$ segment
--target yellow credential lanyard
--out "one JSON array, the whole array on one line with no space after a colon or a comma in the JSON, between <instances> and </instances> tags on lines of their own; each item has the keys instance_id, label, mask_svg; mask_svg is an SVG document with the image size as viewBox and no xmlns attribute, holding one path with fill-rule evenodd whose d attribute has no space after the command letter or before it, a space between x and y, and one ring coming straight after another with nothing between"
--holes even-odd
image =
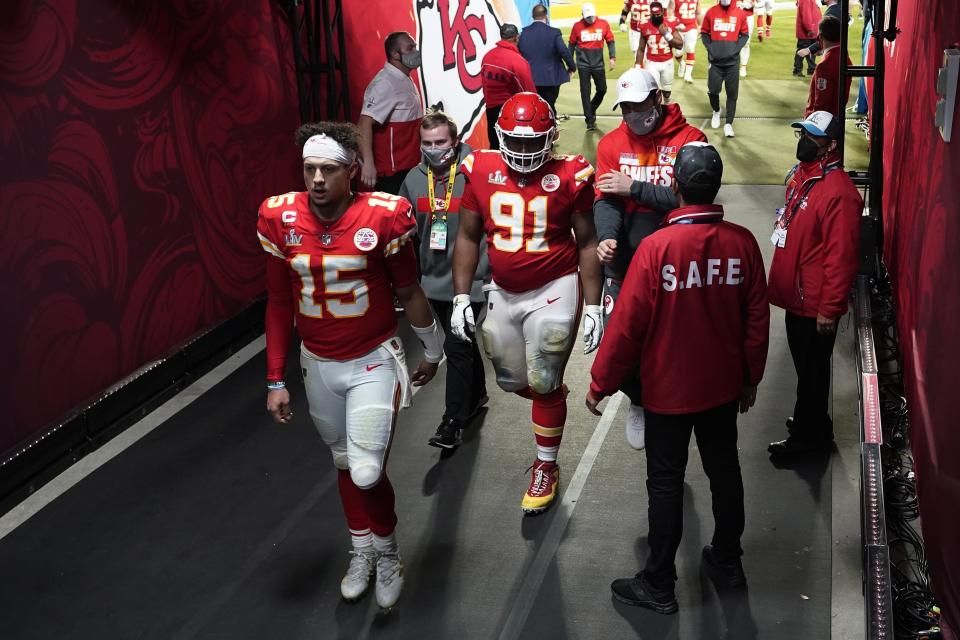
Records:
<instances>
[{"instance_id":1,"label":"yellow credential lanyard","mask_svg":"<svg viewBox=\"0 0 960 640\"><path fill-rule=\"evenodd\" d=\"M432 168L428 166L427 170L428 186L428 197L431 214L436 214L435 188ZM451 166L449 182L446 192L445 199L444 211L448 213L451 203L457 166L455 161ZM433 219L437 216L432 215Z\"/></svg>"}]
</instances>

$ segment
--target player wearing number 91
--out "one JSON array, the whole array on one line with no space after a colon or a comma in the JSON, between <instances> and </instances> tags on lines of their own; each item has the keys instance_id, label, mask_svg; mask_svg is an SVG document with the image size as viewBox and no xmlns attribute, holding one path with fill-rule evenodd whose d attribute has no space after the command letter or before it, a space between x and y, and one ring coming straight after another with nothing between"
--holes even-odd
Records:
<instances>
[{"instance_id":1,"label":"player wearing number 91","mask_svg":"<svg viewBox=\"0 0 960 640\"><path fill-rule=\"evenodd\" d=\"M461 203L460 224L453 257L454 303L450 329L465 340L475 325L468 296L478 261L479 242L485 234L492 275L485 317L478 333L485 351L493 363L500 388L533 400L532 419L537 451L530 484L520 505L526 514L542 513L556 498L559 480L556 459L566 417L566 391L562 376L576 336L581 302L581 285L586 302L584 324L585 354L597 349L601 336L601 278L592 213L593 168L582 156L554 157L551 149L558 133L553 111L543 99L532 93L519 93L505 103L495 127L500 140L500 152L480 151L467 155L460 166L467 182Z\"/></svg>"},{"instance_id":2,"label":"player wearing number 91","mask_svg":"<svg viewBox=\"0 0 960 640\"><path fill-rule=\"evenodd\" d=\"M352 559L341 585L342 596L349 601L362 597L375 573L378 605L388 609L396 603L404 580L395 535L394 491L384 471L398 409L409 404L410 386L393 306L394 291L424 347L425 356L413 376L413 385L424 385L435 375L442 352L442 339L417 278L417 264L412 244L405 242L417 229L409 201L384 193L351 193L350 182L357 172L358 134L354 125L324 122L300 126L295 137L302 150L305 190L268 198L259 209L258 237L267 255L267 409L279 424L292 420L284 377L294 318L302 340L300 362L310 414L324 442L330 447L338 474L339 490L352 541Z\"/></svg>"}]
</instances>

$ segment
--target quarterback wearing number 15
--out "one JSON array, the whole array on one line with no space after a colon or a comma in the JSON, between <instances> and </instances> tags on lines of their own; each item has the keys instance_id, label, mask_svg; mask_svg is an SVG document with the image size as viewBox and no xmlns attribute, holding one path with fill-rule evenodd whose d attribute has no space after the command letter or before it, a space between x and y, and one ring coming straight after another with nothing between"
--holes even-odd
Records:
<instances>
[{"instance_id":1,"label":"quarterback wearing number 15","mask_svg":"<svg viewBox=\"0 0 960 640\"><path fill-rule=\"evenodd\" d=\"M301 339L300 364L311 419L331 451L338 474L338 487L352 542L352 558L341 584L341 594L347 602L361 598L376 575L376 600L385 610L397 603L403 583L403 569L394 532L397 521L394 492L385 469L398 409L409 404L411 389L393 305L394 291L424 348L424 359L413 374L412 385L423 385L433 377L442 356L442 341L428 302L418 282L416 256L407 238L417 231L410 203L397 196L381 193L352 193L349 184L358 171L359 138L354 125L339 123L304 124L297 132L306 190L270 197L261 205L257 224L260 243L267 253L267 310L266 314L267 408L278 423L290 422L292 414L284 376L294 321Z\"/></svg>"},{"instance_id":2,"label":"quarterback wearing number 15","mask_svg":"<svg viewBox=\"0 0 960 640\"><path fill-rule=\"evenodd\" d=\"M586 354L597 348L601 338L601 276L592 211L593 167L581 156L554 157L551 149L557 136L556 118L548 103L534 93L520 93L507 100L495 125L500 144L500 151L478 151L466 156L461 164L466 183L461 203L460 224L453 257L454 299L450 330L463 339L471 339L476 325L468 296L477 266L479 243L485 236L492 275L484 319L476 335L493 364L499 387L532 400L532 420L537 452L528 488L520 506L528 516L544 512L555 500L559 484L558 451L566 419L566 390L562 377L577 333L582 299L586 301L583 330Z\"/></svg>"}]
</instances>

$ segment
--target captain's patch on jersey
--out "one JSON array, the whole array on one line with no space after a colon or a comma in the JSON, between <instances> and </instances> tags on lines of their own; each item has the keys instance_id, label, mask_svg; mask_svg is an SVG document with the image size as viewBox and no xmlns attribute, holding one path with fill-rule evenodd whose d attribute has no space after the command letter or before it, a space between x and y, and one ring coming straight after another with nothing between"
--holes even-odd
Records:
<instances>
[{"instance_id":1,"label":"captain's patch on jersey","mask_svg":"<svg viewBox=\"0 0 960 640\"><path fill-rule=\"evenodd\" d=\"M368 251L372 249L376 246L378 238L376 232L369 228L364 227L356 231L354 238L354 243L356 247L362 251Z\"/></svg>"}]
</instances>

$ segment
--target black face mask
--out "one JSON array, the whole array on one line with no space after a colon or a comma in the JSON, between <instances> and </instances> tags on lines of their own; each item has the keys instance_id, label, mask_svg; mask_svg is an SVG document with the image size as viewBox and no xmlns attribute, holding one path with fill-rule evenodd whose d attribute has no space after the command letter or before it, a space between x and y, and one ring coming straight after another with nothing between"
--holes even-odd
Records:
<instances>
[{"instance_id":1,"label":"black face mask","mask_svg":"<svg viewBox=\"0 0 960 640\"><path fill-rule=\"evenodd\" d=\"M818 144L806 136L801 136L797 145L796 158L802 162L807 162L815 160L817 158L820 148Z\"/></svg>"},{"instance_id":2,"label":"black face mask","mask_svg":"<svg viewBox=\"0 0 960 640\"><path fill-rule=\"evenodd\" d=\"M663 22L663 16L661 15L657 15L655 16L651 16L651 22L654 26L659 27Z\"/></svg>"}]
</instances>

